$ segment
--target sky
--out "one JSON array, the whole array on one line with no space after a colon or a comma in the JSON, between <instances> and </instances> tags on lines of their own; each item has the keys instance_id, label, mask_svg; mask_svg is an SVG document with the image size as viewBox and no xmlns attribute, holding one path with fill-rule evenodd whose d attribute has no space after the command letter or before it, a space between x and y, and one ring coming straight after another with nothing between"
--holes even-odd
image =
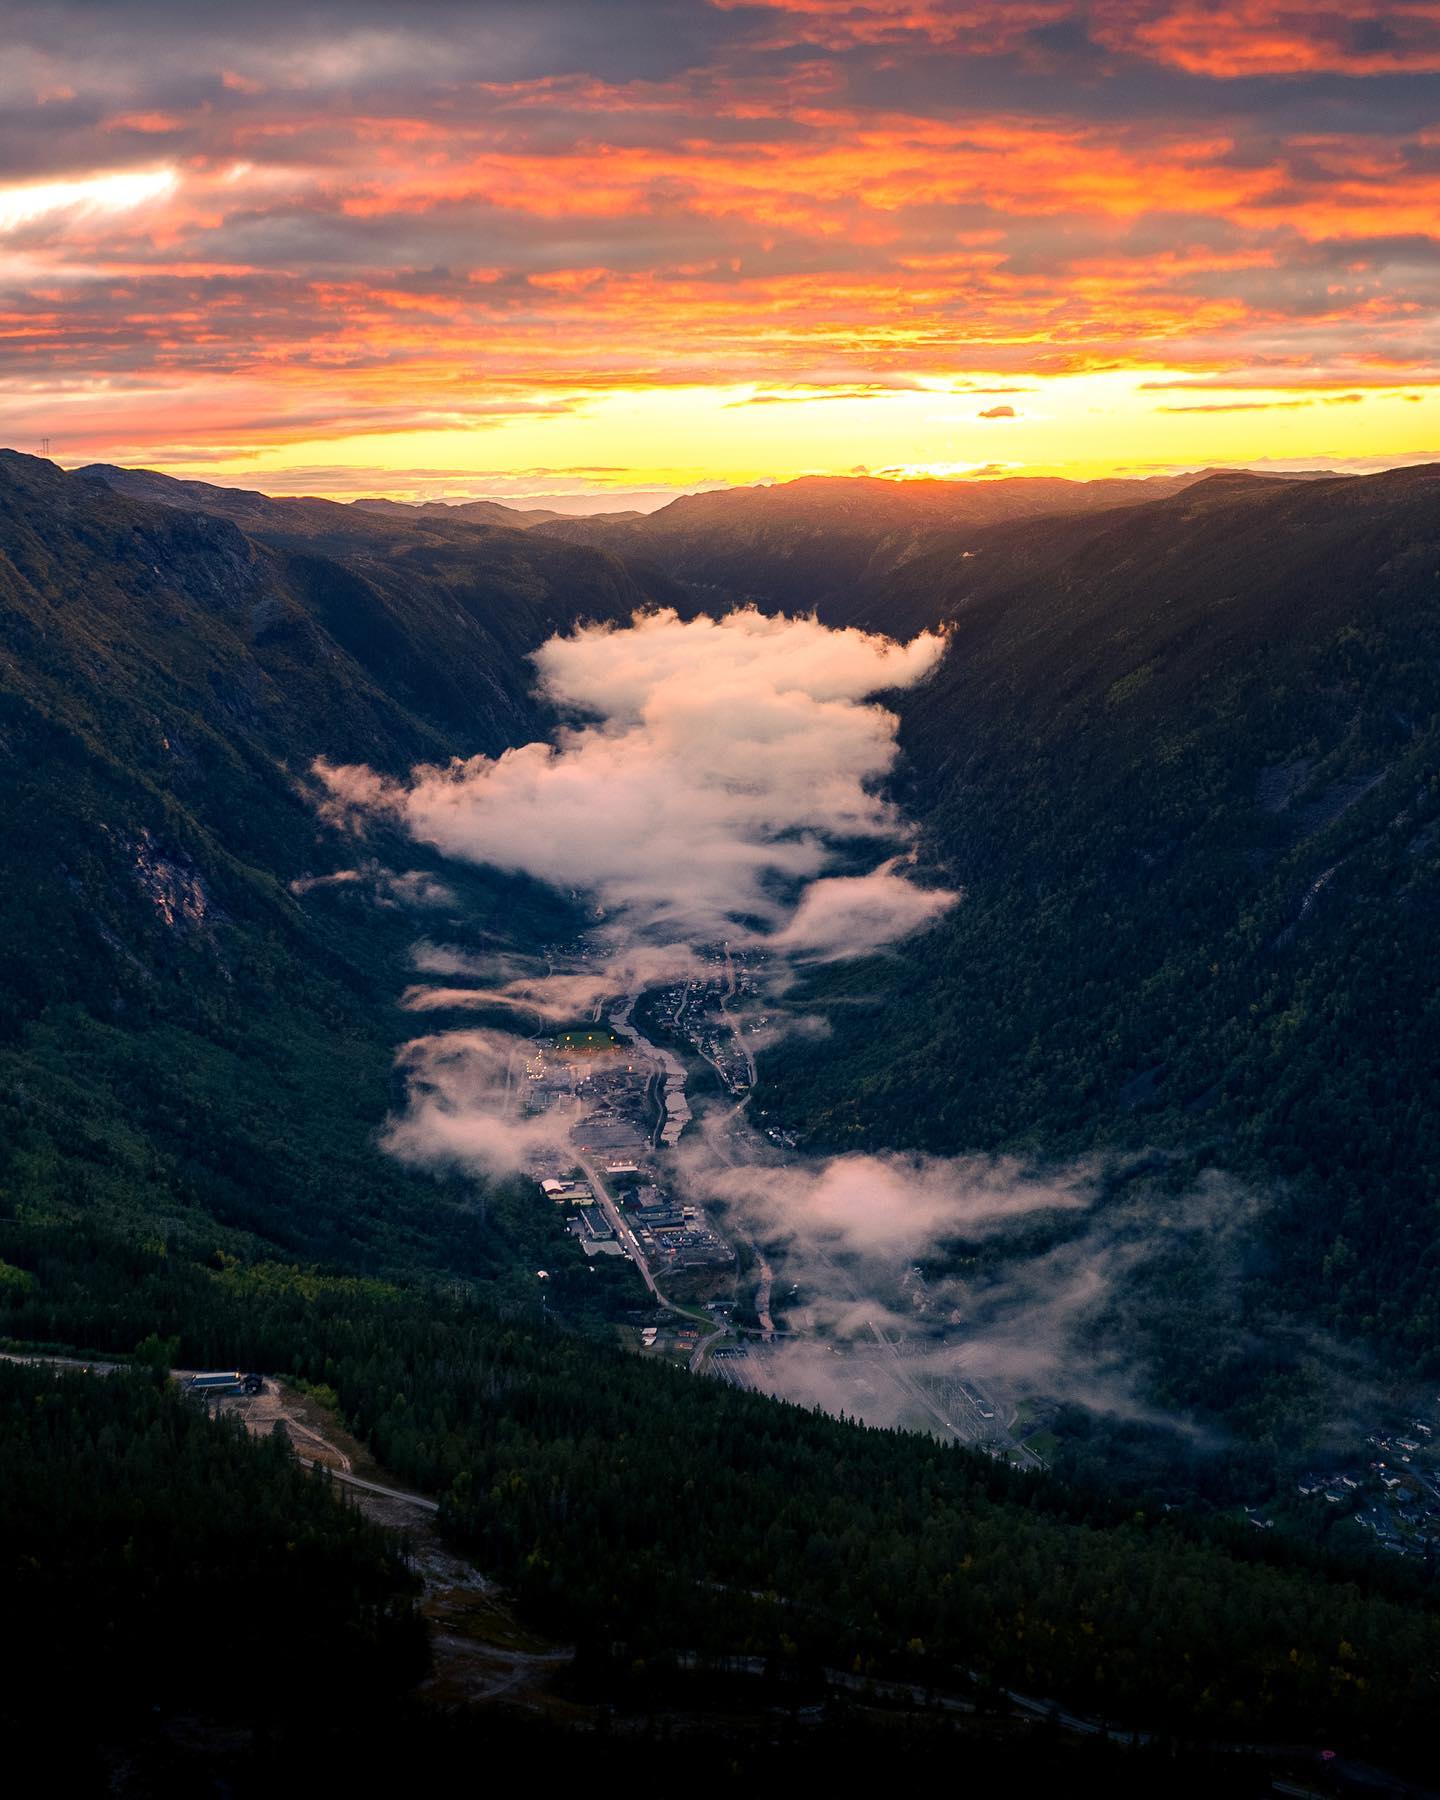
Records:
<instances>
[{"instance_id":1,"label":"sky","mask_svg":"<svg viewBox=\"0 0 1440 1800\"><path fill-rule=\"evenodd\" d=\"M814 473L1132 475L1219 464L1366 469L1440 457L1440 0L787 0L480 0L472 4L175 0L0 2L0 442L74 465L102 459L283 492L653 506L677 490Z\"/></svg>"}]
</instances>

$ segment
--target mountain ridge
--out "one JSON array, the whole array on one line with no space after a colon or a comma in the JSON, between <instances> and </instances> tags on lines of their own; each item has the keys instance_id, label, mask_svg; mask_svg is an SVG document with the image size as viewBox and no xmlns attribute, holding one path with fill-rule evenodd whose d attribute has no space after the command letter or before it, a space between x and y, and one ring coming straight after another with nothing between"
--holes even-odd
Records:
<instances>
[{"instance_id":1,"label":"mountain ridge","mask_svg":"<svg viewBox=\"0 0 1440 1800\"><path fill-rule=\"evenodd\" d=\"M812 476L785 483L717 490L683 497L633 522L575 519L544 522L533 529L543 535L602 548L680 580L699 593L805 610L842 597L854 584L882 579L958 530L983 530L1007 520L1042 520L1164 501L1207 477L1201 474L1078 482L1056 476L961 480ZM1236 481L1270 482L1287 478L1237 475Z\"/></svg>"},{"instance_id":2,"label":"mountain ridge","mask_svg":"<svg viewBox=\"0 0 1440 1800\"><path fill-rule=\"evenodd\" d=\"M1300 1162L1286 1173L1307 1204L1247 1261L1161 1271L1162 1310L1125 1315L1128 1349L1164 1379L1154 1405L1211 1419L1217 1485L1196 1497L1167 1463L1124 1479L1125 1423L1057 1420L1053 1456L1079 1458L1082 1476L1030 1476L924 1434L871 1430L622 1353L614 1328L645 1301L624 1258L585 1259L529 1185L418 1175L379 1151L398 1039L416 1028L394 1000L420 930L469 949L563 941L580 927L564 897L436 858L381 825L359 840L317 816L305 774L316 753L392 770L530 739L547 724L528 693L529 652L552 630L698 598L657 573L528 532L282 501L249 506L154 482L161 504L29 459L0 454L0 816L12 862L0 903L0 1314L18 1342L284 1372L342 1418L399 1479L435 1496L446 1539L513 1592L526 1620L579 1647L571 1676L603 1705L673 1707L682 1668L756 1656L785 1671L763 1700L824 1692L824 1668L898 1674L912 1694L963 1692L987 1733L1008 1688L1173 1740L1333 1741L1422 1768L1432 1733L1437 1622L1422 1570L1380 1552L1324 1505L1267 1533L1233 1517L1236 1490L1302 1452L1311 1323L1386 1338L1420 1371L1434 1347L1434 1193L1405 1181L1404 1156L1434 1171L1424 1089L1401 1079L1440 1055L1432 948L1440 865L1440 534L1434 473L1299 492L1213 486L1151 506L972 527L825 604L831 622L948 628L946 659L898 708L907 760L897 794L921 826L919 871L963 876L968 894L947 923L890 959L811 977L804 1007L831 1022L824 1066L800 1043L762 1053L758 1099L824 1145L1017 1149L1027 1162L1109 1142L1121 1116L1159 1143L1182 1197L1241 1144L1240 1109L1261 1112L1257 1159L1323 1131L1329 1158L1352 1125L1369 1132L1328 1189ZM1256 1287L1306 1321L1277 1350ZM384 886L415 871L446 892L419 910ZM1191 1111L1217 1046L1230 1088ZM970 1278L987 1247L960 1244L940 1274ZM1280 1066L1277 1107L1266 1120L1254 1097ZM1169 1060L1135 1064L1160 1030ZM1257 1034L1273 1061L1231 1056ZM1289 982L1253 994L1256 970Z\"/></svg>"}]
</instances>

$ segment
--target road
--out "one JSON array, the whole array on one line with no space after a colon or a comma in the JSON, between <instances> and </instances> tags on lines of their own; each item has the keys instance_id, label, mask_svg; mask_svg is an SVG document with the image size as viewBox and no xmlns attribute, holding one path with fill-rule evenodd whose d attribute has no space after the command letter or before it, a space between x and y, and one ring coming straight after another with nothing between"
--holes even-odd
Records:
<instances>
[{"instance_id":1,"label":"road","mask_svg":"<svg viewBox=\"0 0 1440 1800\"><path fill-rule=\"evenodd\" d=\"M570 1664L574 1658L574 1649L566 1648L543 1652L525 1652L437 1628L433 1632L432 1642L438 1658L443 1654L446 1678L453 1682L458 1675L464 1677L465 1699L470 1703L488 1700L510 1693L547 1674Z\"/></svg>"},{"instance_id":2,"label":"road","mask_svg":"<svg viewBox=\"0 0 1440 1800\"><path fill-rule=\"evenodd\" d=\"M876 1343L888 1352L883 1368L910 1408L918 1409L948 1440L969 1441L976 1435L955 1422L938 1399L905 1367L900 1346L872 1321L866 1321ZM637 1239L608 1194L597 1169L577 1152L577 1160L591 1183L622 1248L627 1251L655 1300L669 1311L691 1317L664 1297ZM650 1041L633 1021L634 1010L644 990L627 993L610 1012L610 1025L639 1049L660 1061L667 1071L667 1108L672 1089L690 1117L683 1097L684 1067L673 1054ZM749 1233L732 1225L731 1232L754 1257L758 1270L753 1299L762 1341L772 1342L777 1336L771 1306L775 1274L759 1243ZM711 978L720 991L720 1013L747 1071L752 1092L756 1079L756 1063L737 1019L726 1004L738 991L738 977L729 943L722 945L723 975ZM737 1132L749 1132L743 1118L751 1096L747 1092L719 1122L719 1129L706 1131L711 1149L732 1168L747 1158L730 1142ZM999 1423L1000 1408L988 1394L981 1397L997 1416L987 1433L1022 1466L1044 1468L1044 1463ZM699 1343L688 1365L695 1373L704 1370L714 1343L726 1334L720 1326ZM858 1304L864 1300L845 1272L823 1254L818 1258ZM678 1028L696 988L710 985L689 983L675 1019ZM700 1046L697 1033L696 1051L725 1078L721 1064ZM674 1141L668 1123L662 1125L661 1136L666 1145Z\"/></svg>"},{"instance_id":3,"label":"road","mask_svg":"<svg viewBox=\"0 0 1440 1800\"><path fill-rule=\"evenodd\" d=\"M652 1296L659 1306L692 1324L701 1322L698 1315L669 1301L660 1288L650 1267L638 1239L609 1193L599 1172L588 1158L577 1149L575 1153L577 1164L584 1172L608 1221L616 1233L617 1240L631 1258ZM699 1340L688 1362L689 1372L698 1373L702 1371L713 1343L727 1334L728 1326L721 1324L714 1327L707 1336Z\"/></svg>"},{"instance_id":4,"label":"road","mask_svg":"<svg viewBox=\"0 0 1440 1800\"><path fill-rule=\"evenodd\" d=\"M906 1367L900 1345L872 1319L867 1319L866 1324L876 1343L890 1354L884 1358L884 1371L907 1400L922 1410L940 1429L942 1436L953 1441L971 1442L972 1436L956 1424L941 1404ZM846 1293L858 1306L868 1299L854 1284L847 1272L827 1254L812 1247L809 1255L829 1273L837 1289ZM999 1442L1000 1447L1012 1452L1022 1465L1044 1469L1044 1463L1000 1425L996 1408L996 1422L989 1436ZM980 1393L972 1380L969 1385Z\"/></svg>"},{"instance_id":5,"label":"road","mask_svg":"<svg viewBox=\"0 0 1440 1800\"><path fill-rule=\"evenodd\" d=\"M307 1456L296 1450L296 1460L313 1469L324 1469L335 1482L434 1513L438 1511L439 1502L354 1475L350 1457L337 1445L287 1410L279 1384L267 1379L261 1396L277 1403L265 1413L263 1422L271 1427L282 1422L290 1436L308 1439L323 1448L334 1461L318 1456ZM0 1360L31 1366L44 1367L59 1372L83 1372L104 1377L131 1366L121 1363L54 1356L0 1352ZM171 1370L171 1378L183 1386L191 1371ZM225 1395L225 1401L239 1398Z\"/></svg>"},{"instance_id":6,"label":"road","mask_svg":"<svg viewBox=\"0 0 1440 1800\"><path fill-rule=\"evenodd\" d=\"M757 1071L754 1056L746 1043L740 1026L730 1013L726 1004L727 999L735 996L737 984L732 957L728 943L723 946L726 972L726 986L720 997L720 1012L730 1029L736 1045L746 1065L749 1087L753 1089L757 1079Z\"/></svg>"},{"instance_id":7,"label":"road","mask_svg":"<svg viewBox=\"0 0 1440 1800\"><path fill-rule=\"evenodd\" d=\"M58 1372L83 1372L101 1376L107 1376L129 1366L107 1361L86 1361L82 1359L55 1356L0 1352L0 1360L28 1366L46 1367Z\"/></svg>"},{"instance_id":8,"label":"road","mask_svg":"<svg viewBox=\"0 0 1440 1800\"><path fill-rule=\"evenodd\" d=\"M872 1320L867 1320L867 1324L876 1341L891 1353L890 1374L898 1386L930 1415L952 1438L963 1439L964 1434L953 1424L939 1404L904 1367L895 1342Z\"/></svg>"},{"instance_id":9,"label":"road","mask_svg":"<svg viewBox=\"0 0 1440 1800\"><path fill-rule=\"evenodd\" d=\"M616 1235L617 1241L630 1257L651 1294L663 1305L669 1305L660 1290L638 1239L611 1196L599 1171L586 1153L576 1147L573 1152L576 1164L585 1174L596 1200Z\"/></svg>"},{"instance_id":10,"label":"road","mask_svg":"<svg viewBox=\"0 0 1440 1800\"><path fill-rule=\"evenodd\" d=\"M753 1088L756 1078L756 1065L738 1025L724 1004L727 995L733 996L737 985L728 945L724 949L728 985L722 986L719 997L722 1019L729 1028L737 1049L746 1066L749 1084ZM689 1040L695 1055L710 1065L719 1077L724 1088L730 1090L730 1080L723 1065L705 1049L702 1039L703 1025ZM692 998L697 993L703 995L708 992L711 982L708 978L703 981L689 981L672 1024L672 1030L679 1033ZM634 1035L634 1028L629 1025L630 1011L641 996L637 993L626 997L623 1012L616 1012L611 1021ZM673 1065L683 1084L685 1070L676 1058L643 1038L639 1040L656 1054L667 1059L667 1066Z\"/></svg>"},{"instance_id":11,"label":"road","mask_svg":"<svg viewBox=\"0 0 1440 1800\"><path fill-rule=\"evenodd\" d=\"M300 1456L296 1459L312 1468L323 1468L335 1482L433 1513L438 1513L439 1503L428 1498L373 1482L334 1468L318 1459Z\"/></svg>"},{"instance_id":12,"label":"road","mask_svg":"<svg viewBox=\"0 0 1440 1800\"><path fill-rule=\"evenodd\" d=\"M311 1468L322 1469L338 1484L435 1515L440 1505L433 1499L354 1475L346 1452L286 1410L283 1391L276 1382L266 1381L264 1393L281 1404L267 1422L283 1418L288 1430L316 1441L344 1466L337 1468L319 1458L297 1455L297 1460ZM535 1653L497 1648L437 1630L437 1645L471 1658L478 1654L506 1665L470 1697L483 1698L506 1692L545 1669L568 1663L573 1653L568 1648ZM1073 1712L1051 1700L1002 1687L997 1692L1016 1710L1072 1734L1140 1746L1157 1740L1153 1732ZM894 1699L902 1697L924 1706L969 1713L976 1709L972 1700L935 1693L930 1686L893 1679L862 1677L848 1671L824 1670L828 1685ZM1314 1746L1232 1742L1209 1739L1206 1747L1211 1751L1269 1761L1302 1761L1315 1757ZM1421 1800L1438 1800L1433 1791L1389 1775L1383 1769L1347 1761L1333 1766L1347 1771L1352 1782ZM130 1365L68 1357L0 1352L0 1361L106 1376ZM1301 1796L1313 1795L1313 1787L1276 1777L1270 1784L1273 1792ZM895 1378L933 1411L933 1403L901 1368ZM746 1665L757 1675L768 1665L761 1657L731 1659L730 1668ZM873 1320L869 1325L878 1342L897 1350ZM186 1371L171 1371L173 1378L183 1379ZM982 1677L969 1670L970 1679L978 1683ZM689 1654L679 1657L682 1664L692 1659Z\"/></svg>"}]
</instances>

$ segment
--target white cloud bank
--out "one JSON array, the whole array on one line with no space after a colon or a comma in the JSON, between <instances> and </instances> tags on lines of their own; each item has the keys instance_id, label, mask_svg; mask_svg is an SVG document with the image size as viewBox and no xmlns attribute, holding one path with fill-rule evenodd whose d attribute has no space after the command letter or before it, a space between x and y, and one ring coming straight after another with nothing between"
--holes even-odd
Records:
<instances>
[{"instance_id":1,"label":"white cloud bank","mask_svg":"<svg viewBox=\"0 0 1440 1800\"><path fill-rule=\"evenodd\" d=\"M721 1200L740 1209L751 1229L766 1240L864 1260L877 1258L888 1264L928 1252L947 1237L987 1237L1029 1214L1082 1209L1093 1199L1094 1171L1078 1165L1048 1177L1036 1176L1011 1159L938 1157L887 1153L842 1155L818 1162L748 1163L728 1168L702 1150L686 1157L688 1189L704 1198Z\"/></svg>"},{"instance_id":2,"label":"white cloud bank","mask_svg":"<svg viewBox=\"0 0 1440 1800\"><path fill-rule=\"evenodd\" d=\"M896 717L868 697L922 680L943 653L943 638L928 632L903 645L875 634L742 610L716 619L682 620L669 611L637 616L628 628L590 626L551 640L535 655L543 695L570 713L590 716L545 743L414 771L408 783L388 782L364 767L315 766L336 812L390 812L416 837L451 855L593 894L616 949L668 941L773 943L787 954L842 955L880 949L937 916L956 896L917 887L891 861L867 877L829 877L839 840L904 841L910 834L898 811L875 792L896 758Z\"/></svg>"},{"instance_id":3,"label":"white cloud bank","mask_svg":"<svg viewBox=\"0 0 1440 1800\"><path fill-rule=\"evenodd\" d=\"M391 1120L382 1140L384 1147L402 1161L431 1168L448 1168L471 1174L498 1175L514 1170L537 1155L564 1149L577 1114L562 1107L533 1117L522 1117L514 1095L524 1081L523 1061L530 1044L505 1032L466 1029L413 1040L401 1052L401 1065L407 1076L410 1102L405 1113Z\"/></svg>"},{"instance_id":4,"label":"white cloud bank","mask_svg":"<svg viewBox=\"0 0 1440 1800\"><path fill-rule=\"evenodd\" d=\"M890 854L864 875L837 871L840 854L868 841L890 852L913 836L904 818L877 790L896 760L896 717L872 696L919 682L937 665L945 641L928 632L905 644L853 629L831 630L812 618L767 617L749 608L715 619L682 620L671 610L636 616L628 627L587 626L548 641L535 655L539 691L570 720L550 742L414 770L407 781L390 780L363 766L315 765L331 818L358 824L382 815L451 857L529 876L593 899L600 952L569 966L506 953L482 957L431 942L416 946L415 967L430 979L406 989L400 1004L413 1013L510 1014L527 1025L596 1016L606 998L708 975L699 947L722 942L767 953L767 1042L791 1024L776 1001L797 964L875 953L931 922L959 897L912 881L907 856ZM487 1174L523 1165L564 1138L556 1120L524 1121L513 1071L521 1037L485 1029L424 1036L405 1048L411 1103L385 1140L397 1155ZM358 869L326 880L360 880Z\"/></svg>"},{"instance_id":5,"label":"white cloud bank","mask_svg":"<svg viewBox=\"0 0 1440 1800\"><path fill-rule=\"evenodd\" d=\"M525 1028L599 1015L608 997L715 974L700 949L722 942L765 952L766 1030L748 1039L756 1048L786 1029L823 1027L776 1004L798 965L876 953L930 924L962 896L912 880L911 827L877 791L896 758L896 718L873 696L922 681L943 654L943 639L927 633L910 642L747 611L683 622L671 611L637 617L628 628L584 627L537 652L540 692L571 719L553 740L387 780L366 767L315 766L335 818L384 816L449 856L530 876L593 899L601 954L552 961L507 951L483 955L422 941L413 956L423 980L401 996L408 1011L514 1015ZM1006 1159L878 1154L786 1159L732 1114L679 1152L674 1175L690 1198L723 1207L734 1225L778 1255L823 1340L781 1340L768 1347L763 1380L773 1391L887 1423L914 1421L913 1383L868 1379L894 1359L887 1333L907 1334L905 1271L960 1240L1000 1252L983 1273L930 1282L927 1304L961 1339L906 1358L914 1378L965 1374L1138 1412L1124 1347L1091 1342L1094 1325L1156 1236L1226 1231L1238 1205L1229 1191L1193 1194L1168 1226L1148 1207L1117 1211L1099 1205L1103 1185L1097 1165L1035 1170ZM532 1038L481 1026L419 1037L402 1051L410 1102L386 1129L385 1147L410 1163L492 1175L567 1154L574 1114L560 1107L525 1117L521 1103ZM1004 1241L1017 1231L1051 1247L1012 1259ZM854 874L855 847L876 844L876 865ZM837 1356L838 1345L864 1347L879 1363Z\"/></svg>"}]
</instances>

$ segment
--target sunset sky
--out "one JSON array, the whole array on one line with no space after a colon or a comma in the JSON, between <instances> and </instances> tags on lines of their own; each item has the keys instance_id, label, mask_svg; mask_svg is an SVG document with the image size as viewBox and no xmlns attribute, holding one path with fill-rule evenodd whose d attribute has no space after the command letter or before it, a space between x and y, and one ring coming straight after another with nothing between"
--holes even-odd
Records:
<instances>
[{"instance_id":1,"label":"sunset sky","mask_svg":"<svg viewBox=\"0 0 1440 1800\"><path fill-rule=\"evenodd\" d=\"M0 2L0 442L72 465L104 459L285 492L422 496L632 495L817 472L1143 473L1215 463L1371 468L1440 454L1440 0L1094 0L789 0L557 0L448 4Z\"/></svg>"}]
</instances>

